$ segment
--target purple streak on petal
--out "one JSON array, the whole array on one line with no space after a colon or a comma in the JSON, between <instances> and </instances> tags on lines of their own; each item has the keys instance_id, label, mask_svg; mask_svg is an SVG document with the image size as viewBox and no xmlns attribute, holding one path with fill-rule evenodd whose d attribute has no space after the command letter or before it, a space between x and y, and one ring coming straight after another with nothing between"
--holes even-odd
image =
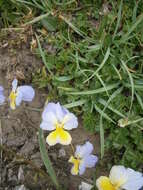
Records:
<instances>
[{"instance_id":1,"label":"purple streak on petal","mask_svg":"<svg viewBox=\"0 0 143 190\"><path fill-rule=\"evenodd\" d=\"M34 89L30 86L24 85L25 86L21 86L17 88L17 91L21 93L22 93L22 100L25 101L31 102L33 99L35 95L35 93Z\"/></svg>"},{"instance_id":2,"label":"purple streak on petal","mask_svg":"<svg viewBox=\"0 0 143 190\"><path fill-rule=\"evenodd\" d=\"M15 91L16 91L18 83L18 80L16 79L15 78L12 82L12 90Z\"/></svg>"},{"instance_id":3,"label":"purple streak on petal","mask_svg":"<svg viewBox=\"0 0 143 190\"><path fill-rule=\"evenodd\" d=\"M76 146L76 150L75 155L76 157L78 155L82 158L86 156L91 154L93 150L93 145L89 142L87 141L84 145L80 146L78 146L80 145Z\"/></svg>"}]
</instances>

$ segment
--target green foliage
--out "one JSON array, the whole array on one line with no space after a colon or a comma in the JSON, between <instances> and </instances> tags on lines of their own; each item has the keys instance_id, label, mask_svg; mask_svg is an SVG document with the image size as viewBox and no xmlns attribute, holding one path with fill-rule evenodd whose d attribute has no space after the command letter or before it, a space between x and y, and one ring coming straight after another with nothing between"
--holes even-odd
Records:
<instances>
[{"instance_id":1,"label":"green foliage","mask_svg":"<svg viewBox=\"0 0 143 190\"><path fill-rule=\"evenodd\" d=\"M51 178L53 183L55 186L57 190L59 189L59 185L57 180L55 172L52 166L52 164L47 153L46 146L44 140L44 138L43 133L41 128L39 128L39 140L40 150L42 158L42 159L49 174Z\"/></svg>"},{"instance_id":2,"label":"green foliage","mask_svg":"<svg viewBox=\"0 0 143 190\"><path fill-rule=\"evenodd\" d=\"M8 0L0 0L0 27L8 27L12 24L14 25L19 22L23 15L26 11L25 7L21 6L17 6L19 5L13 3L12 1Z\"/></svg>"},{"instance_id":3,"label":"green foliage","mask_svg":"<svg viewBox=\"0 0 143 190\"><path fill-rule=\"evenodd\" d=\"M130 125L124 128L118 127L118 120L122 118L127 118L132 121L142 117L142 107L143 109L142 94L143 89L142 84L142 71L143 65L141 47L143 40L142 34L143 18L141 7L143 8L141 2L133 1L131 6L130 2L117 1L117 2L112 1L103 5L96 1L94 5L88 0L83 6L77 5L74 1L62 3L54 1L51 6L57 9L57 13L54 18L57 19L56 31L53 27L54 34L49 32L47 37L42 37L37 41L40 46L39 51L41 51L43 42L46 41L54 48L54 52L40 53L42 57L44 63L48 70L47 79L50 79L51 88L57 90L57 95L63 104L69 104L77 113L82 114L83 122L84 127L92 132L99 132L101 139L101 153L103 157L105 146L105 153L111 152L111 161L116 164L121 163L134 168L140 168L142 161L141 155L143 152L140 148L140 142L143 136L142 131L141 121ZM60 21L58 15L62 13L63 17ZM140 141L136 140L140 133ZM79 109L74 106L82 105Z\"/></svg>"},{"instance_id":4,"label":"green foliage","mask_svg":"<svg viewBox=\"0 0 143 190\"><path fill-rule=\"evenodd\" d=\"M87 129L93 132L99 132L101 139L101 149L102 157L105 149L105 154L110 153L110 163L117 164L121 163L134 168L139 169L143 161L141 155L143 154L142 143L143 136L142 129L142 121L128 125L124 128L118 127L118 120L122 118L128 118L129 122L143 117L142 111L143 109L143 55L142 50L143 38L143 34L142 30L143 26L143 6L142 1L113 1L111 0L104 4L100 1L83 0L79 2L73 0L67 1L62 1L56 0L52 1L14 0L13 7L22 5L28 8L32 9L33 17L25 21L26 25L31 24L34 26L37 34L38 49L36 51L38 56L40 56L47 71L39 70L33 77L33 82L41 88L48 88L49 95L54 100L60 100L62 104L73 109L78 115L82 114L83 122L83 126ZM47 31L46 35L42 33L43 28ZM47 44L48 48L44 48L44 44Z\"/></svg>"}]
</instances>

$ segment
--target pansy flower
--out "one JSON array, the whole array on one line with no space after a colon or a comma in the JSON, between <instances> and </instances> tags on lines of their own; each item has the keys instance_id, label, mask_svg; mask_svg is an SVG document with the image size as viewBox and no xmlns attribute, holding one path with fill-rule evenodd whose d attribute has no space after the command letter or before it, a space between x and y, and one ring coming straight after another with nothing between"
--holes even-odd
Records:
<instances>
[{"instance_id":1,"label":"pansy flower","mask_svg":"<svg viewBox=\"0 0 143 190\"><path fill-rule=\"evenodd\" d=\"M78 124L77 117L72 113L71 113L65 108L58 103L57 104L53 103L48 103L45 107L43 112L42 115L42 121L40 125L40 129L41 128L44 130L53 131L47 136L46 141L50 146L52 146L58 143L59 143L63 145L68 145L70 144L72 139L71 136L66 130L70 130L74 128L77 128Z\"/></svg>"},{"instance_id":2,"label":"pansy flower","mask_svg":"<svg viewBox=\"0 0 143 190\"><path fill-rule=\"evenodd\" d=\"M99 177L96 182L96 187L97 185L98 190L123 190L121 189L128 190L139 190L143 185L143 177L142 173L134 171L134 170L130 168L125 168L124 166L120 166L120 165L118 166L113 166L111 169L109 177L103 176Z\"/></svg>"},{"instance_id":3,"label":"pansy flower","mask_svg":"<svg viewBox=\"0 0 143 190\"><path fill-rule=\"evenodd\" d=\"M4 89L1 85L0 88L0 105L4 103L5 99L4 93Z\"/></svg>"},{"instance_id":4,"label":"pansy flower","mask_svg":"<svg viewBox=\"0 0 143 190\"><path fill-rule=\"evenodd\" d=\"M76 146L76 148L75 155L70 157L69 162L74 164L73 165L73 166L71 170L71 174L76 175L80 174L81 176L84 173L86 168L90 168L95 167L96 162L97 164L98 158L98 157L94 155L91 154L93 150L93 146L90 142L86 142L84 145L80 146L81 145Z\"/></svg>"},{"instance_id":5,"label":"pansy flower","mask_svg":"<svg viewBox=\"0 0 143 190\"><path fill-rule=\"evenodd\" d=\"M12 90L9 96L11 110L12 108L13 110L17 107L15 106L19 106L20 105L22 101L31 102L33 99L35 95L35 93L34 89L30 86L26 85L20 86L18 86L18 80L16 79L14 79L12 83Z\"/></svg>"}]
</instances>

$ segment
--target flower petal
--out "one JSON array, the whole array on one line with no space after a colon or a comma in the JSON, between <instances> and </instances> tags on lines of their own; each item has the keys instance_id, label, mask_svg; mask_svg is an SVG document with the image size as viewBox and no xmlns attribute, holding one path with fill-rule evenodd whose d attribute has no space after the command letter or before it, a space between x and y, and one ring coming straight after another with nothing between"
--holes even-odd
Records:
<instances>
[{"instance_id":1,"label":"flower petal","mask_svg":"<svg viewBox=\"0 0 143 190\"><path fill-rule=\"evenodd\" d=\"M15 78L12 82L12 91L16 91L18 83L18 80L16 79Z\"/></svg>"},{"instance_id":2,"label":"flower petal","mask_svg":"<svg viewBox=\"0 0 143 190\"><path fill-rule=\"evenodd\" d=\"M126 190L139 190L142 186L143 188L143 174L139 172L137 172L132 169L128 168L127 171L128 180L127 181L123 186L122 184L122 188Z\"/></svg>"},{"instance_id":3,"label":"flower petal","mask_svg":"<svg viewBox=\"0 0 143 190\"><path fill-rule=\"evenodd\" d=\"M40 129L41 127L44 131L45 130L51 131L55 129L55 125L54 127L53 123L49 122L43 120L40 125Z\"/></svg>"},{"instance_id":4,"label":"flower petal","mask_svg":"<svg viewBox=\"0 0 143 190\"><path fill-rule=\"evenodd\" d=\"M3 93L4 90L2 86L0 86L0 104L3 104L5 100L5 97Z\"/></svg>"},{"instance_id":5,"label":"flower petal","mask_svg":"<svg viewBox=\"0 0 143 190\"><path fill-rule=\"evenodd\" d=\"M21 104L22 100L22 95L21 91L18 91L16 97L15 102L16 106L19 106Z\"/></svg>"},{"instance_id":6,"label":"flower petal","mask_svg":"<svg viewBox=\"0 0 143 190\"><path fill-rule=\"evenodd\" d=\"M65 131L61 128L60 128L58 129L57 129L49 134L47 138L46 137L46 142L51 146L55 145L55 144L59 143L63 145L68 145L70 144L72 139L69 133Z\"/></svg>"},{"instance_id":7,"label":"flower petal","mask_svg":"<svg viewBox=\"0 0 143 190\"><path fill-rule=\"evenodd\" d=\"M66 114L63 120L64 125L64 129L69 130L74 129L72 128L77 128L78 126L78 122L77 118L74 114L70 113Z\"/></svg>"},{"instance_id":8,"label":"flower petal","mask_svg":"<svg viewBox=\"0 0 143 190\"><path fill-rule=\"evenodd\" d=\"M47 136L46 141L50 146L52 146L58 143L59 141L59 136L56 130L52 132Z\"/></svg>"},{"instance_id":9,"label":"flower petal","mask_svg":"<svg viewBox=\"0 0 143 190\"><path fill-rule=\"evenodd\" d=\"M115 184L118 188L120 187L127 182L127 177L128 179L127 172L127 171L125 167L124 166L120 166L120 165L118 166L113 166L111 169L109 177L110 180L113 185Z\"/></svg>"},{"instance_id":10,"label":"flower petal","mask_svg":"<svg viewBox=\"0 0 143 190\"><path fill-rule=\"evenodd\" d=\"M59 122L62 123L63 119L65 115L65 111L61 105L59 104L61 103L57 103L56 106L56 116Z\"/></svg>"},{"instance_id":11,"label":"flower petal","mask_svg":"<svg viewBox=\"0 0 143 190\"><path fill-rule=\"evenodd\" d=\"M83 175L86 169L86 167L83 161L79 166L79 174L82 175Z\"/></svg>"},{"instance_id":12,"label":"flower petal","mask_svg":"<svg viewBox=\"0 0 143 190\"><path fill-rule=\"evenodd\" d=\"M109 178L105 176L103 176L99 177L96 181L96 185L98 189L99 190L118 190L116 189L115 189L111 182L110 183L110 179Z\"/></svg>"},{"instance_id":13,"label":"flower petal","mask_svg":"<svg viewBox=\"0 0 143 190\"><path fill-rule=\"evenodd\" d=\"M15 102L17 94L16 95L15 91L12 90L9 96L10 104L10 108L14 110L16 107L16 102Z\"/></svg>"},{"instance_id":14,"label":"flower petal","mask_svg":"<svg viewBox=\"0 0 143 190\"><path fill-rule=\"evenodd\" d=\"M31 86L23 85L25 86L21 86L17 88L17 90L18 94L20 91L22 94L22 100L24 101L28 101L28 102L32 101L35 95L35 91L34 90Z\"/></svg>"},{"instance_id":15,"label":"flower petal","mask_svg":"<svg viewBox=\"0 0 143 190\"><path fill-rule=\"evenodd\" d=\"M81 145L76 146L76 149L75 156L78 156L82 158L88 155L90 155L93 150L93 145L89 142L87 141L84 145L80 146Z\"/></svg>"},{"instance_id":16,"label":"flower petal","mask_svg":"<svg viewBox=\"0 0 143 190\"><path fill-rule=\"evenodd\" d=\"M69 145L70 144L72 139L70 134L66 131L65 132L62 128L62 130L60 130L59 137L59 143L63 145Z\"/></svg>"},{"instance_id":17,"label":"flower petal","mask_svg":"<svg viewBox=\"0 0 143 190\"><path fill-rule=\"evenodd\" d=\"M57 121L56 117L53 112L48 112L47 110L47 113L45 109L43 113L42 112L42 117L43 121L49 122L53 125L56 125Z\"/></svg>"},{"instance_id":18,"label":"flower petal","mask_svg":"<svg viewBox=\"0 0 143 190\"><path fill-rule=\"evenodd\" d=\"M71 169L71 174L74 175L78 175L79 171L79 161L72 156L71 156L69 160L69 162L73 164L72 168Z\"/></svg>"},{"instance_id":19,"label":"flower petal","mask_svg":"<svg viewBox=\"0 0 143 190\"><path fill-rule=\"evenodd\" d=\"M98 160L98 157L94 155L87 155L89 156L84 157L83 161L85 166L86 167L90 168L95 167L96 164Z\"/></svg>"}]
</instances>

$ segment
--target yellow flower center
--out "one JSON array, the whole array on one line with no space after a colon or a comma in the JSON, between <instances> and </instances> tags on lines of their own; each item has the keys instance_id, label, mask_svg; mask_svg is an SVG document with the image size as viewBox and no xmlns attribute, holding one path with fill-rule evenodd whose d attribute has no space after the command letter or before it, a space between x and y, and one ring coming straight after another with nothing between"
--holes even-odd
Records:
<instances>
[{"instance_id":1,"label":"yellow flower center","mask_svg":"<svg viewBox=\"0 0 143 190\"><path fill-rule=\"evenodd\" d=\"M113 184L111 182L109 178L104 176L101 176L97 181L97 185L99 190L119 190L122 184L123 185L125 181L126 180L122 179L117 182Z\"/></svg>"},{"instance_id":2,"label":"yellow flower center","mask_svg":"<svg viewBox=\"0 0 143 190\"><path fill-rule=\"evenodd\" d=\"M67 131L65 131L63 127L64 127L64 123L63 122L61 123L56 122L55 124L55 128L56 128L54 131L49 134L46 140L48 144L52 146L56 144L57 143L63 144L64 145L68 145L70 144L72 139L70 135Z\"/></svg>"},{"instance_id":3,"label":"yellow flower center","mask_svg":"<svg viewBox=\"0 0 143 190\"><path fill-rule=\"evenodd\" d=\"M16 105L16 101L17 93L15 91L11 91L9 98L10 100L10 105L11 109L15 109Z\"/></svg>"},{"instance_id":4,"label":"yellow flower center","mask_svg":"<svg viewBox=\"0 0 143 190\"><path fill-rule=\"evenodd\" d=\"M117 190L116 187L114 187L112 183L110 181L108 177L105 177L103 176L99 178L97 182L97 187L98 185L99 190Z\"/></svg>"},{"instance_id":5,"label":"yellow flower center","mask_svg":"<svg viewBox=\"0 0 143 190\"><path fill-rule=\"evenodd\" d=\"M82 160L78 157L76 158L72 156L71 156L69 160L70 163L73 163L73 166L71 172L73 175L77 175L79 172L79 166Z\"/></svg>"}]
</instances>

